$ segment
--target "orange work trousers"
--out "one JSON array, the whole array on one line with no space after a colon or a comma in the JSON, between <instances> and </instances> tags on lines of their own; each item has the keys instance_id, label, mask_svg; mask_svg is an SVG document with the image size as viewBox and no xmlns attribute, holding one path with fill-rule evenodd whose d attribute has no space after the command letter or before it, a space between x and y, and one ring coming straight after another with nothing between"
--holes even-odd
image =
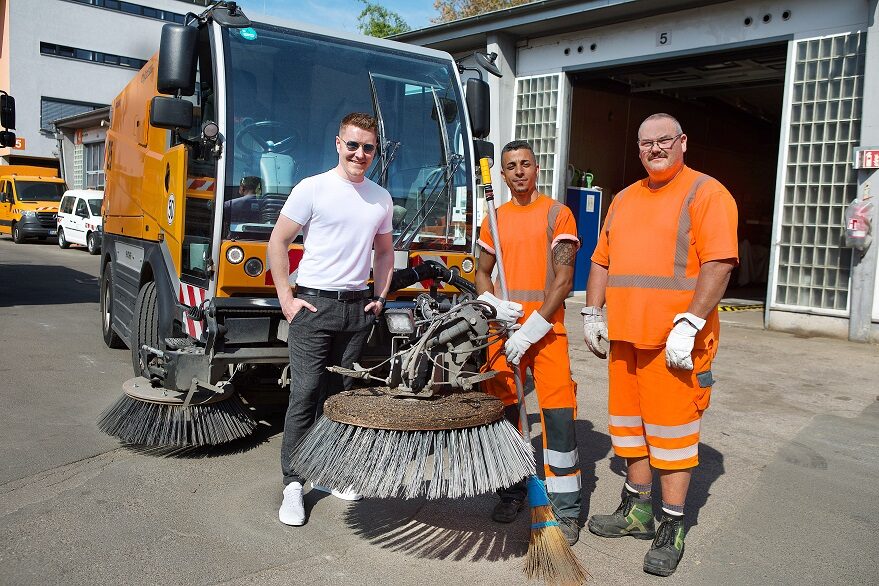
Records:
<instances>
[{"instance_id":1,"label":"orange work trousers","mask_svg":"<svg viewBox=\"0 0 879 586\"><path fill-rule=\"evenodd\" d=\"M567 336L563 329L561 333L551 331L525 353L519 364L520 377L523 382L526 369L530 368L533 376L540 412L542 435L544 469L547 491L553 504L563 517L575 517L579 516L581 500L580 496L581 478L574 423L577 414L576 383L572 380ZM490 345L485 370L496 370L499 374L481 384L484 391L499 398L509 407L518 403L513 373L503 352L503 341Z\"/></svg>"},{"instance_id":2,"label":"orange work trousers","mask_svg":"<svg viewBox=\"0 0 879 586\"><path fill-rule=\"evenodd\" d=\"M639 348L628 342L612 341L610 346L609 365L609 430L615 454L626 459L649 456L650 464L656 469L677 470L692 468L698 464L698 447L702 414L709 405L712 383L711 362L716 352L716 347L692 351L693 371L668 368L665 362L665 348Z\"/></svg>"}]
</instances>

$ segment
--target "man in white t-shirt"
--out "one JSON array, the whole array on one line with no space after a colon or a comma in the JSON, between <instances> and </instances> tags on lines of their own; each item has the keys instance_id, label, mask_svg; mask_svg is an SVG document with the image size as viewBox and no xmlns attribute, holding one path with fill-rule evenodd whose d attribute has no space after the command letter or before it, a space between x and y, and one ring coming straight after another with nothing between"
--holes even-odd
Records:
<instances>
[{"instance_id":1,"label":"man in white t-shirt","mask_svg":"<svg viewBox=\"0 0 879 586\"><path fill-rule=\"evenodd\" d=\"M386 190L364 176L375 156L377 140L377 121L370 114L352 113L343 118L335 143L339 158L338 166L324 173L303 179L292 191L280 214L268 244L268 258L283 313L290 324L288 338L291 373L291 386L281 451L281 465L285 488L279 518L284 524L298 526L306 523L302 493L305 480L290 466L292 451L320 414L327 397L351 386L351 380L328 372L326 366L335 365L351 368L359 356L373 320L383 310L393 268L392 219L393 201ZM288 248L301 229L304 237L304 253L299 265L295 293L283 276L289 274ZM374 291L379 295L372 299L367 284L372 266L371 254L375 249ZM335 496L348 500L358 500L360 496L352 492L332 491Z\"/></svg>"}]
</instances>

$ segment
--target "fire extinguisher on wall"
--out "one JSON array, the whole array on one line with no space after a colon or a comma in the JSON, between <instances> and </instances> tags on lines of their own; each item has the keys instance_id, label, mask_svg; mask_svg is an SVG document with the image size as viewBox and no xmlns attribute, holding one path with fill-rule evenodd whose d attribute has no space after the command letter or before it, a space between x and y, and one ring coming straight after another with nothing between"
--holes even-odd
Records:
<instances>
[{"instance_id":1,"label":"fire extinguisher on wall","mask_svg":"<svg viewBox=\"0 0 879 586\"><path fill-rule=\"evenodd\" d=\"M845 224L845 246L864 252L869 248L871 242L873 202L869 193L869 185L865 185L863 197L854 199L846 209L844 218Z\"/></svg>"}]
</instances>

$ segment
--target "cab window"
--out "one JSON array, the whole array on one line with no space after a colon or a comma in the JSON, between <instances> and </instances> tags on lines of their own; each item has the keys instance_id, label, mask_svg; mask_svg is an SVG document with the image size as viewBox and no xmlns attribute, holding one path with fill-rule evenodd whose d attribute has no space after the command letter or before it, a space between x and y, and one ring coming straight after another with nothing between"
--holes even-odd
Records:
<instances>
[{"instance_id":1,"label":"cab window","mask_svg":"<svg viewBox=\"0 0 879 586\"><path fill-rule=\"evenodd\" d=\"M83 199L78 199L76 206L76 215L83 218L89 218L89 214L87 206Z\"/></svg>"},{"instance_id":2,"label":"cab window","mask_svg":"<svg viewBox=\"0 0 879 586\"><path fill-rule=\"evenodd\" d=\"M62 213L69 214L73 213L73 209L75 197L71 196L65 196L62 200L59 210Z\"/></svg>"},{"instance_id":3,"label":"cab window","mask_svg":"<svg viewBox=\"0 0 879 586\"><path fill-rule=\"evenodd\" d=\"M9 203L14 203L14 195L13 182L8 180L5 184L4 195L4 200Z\"/></svg>"}]
</instances>

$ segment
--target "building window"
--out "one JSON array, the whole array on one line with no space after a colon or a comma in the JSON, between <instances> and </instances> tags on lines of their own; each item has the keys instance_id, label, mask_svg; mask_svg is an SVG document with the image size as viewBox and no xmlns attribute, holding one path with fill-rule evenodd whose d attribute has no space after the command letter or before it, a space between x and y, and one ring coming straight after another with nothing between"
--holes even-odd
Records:
<instances>
[{"instance_id":1,"label":"building window","mask_svg":"<svg viewBox=\"0 0 879 586\"><path fill-rule=\"evenodd\" d=\"M109 64L138 69L142 68L146 64L146 60L139 59L66 46L50 43L40 42L40 54L61 57L92 62L102 64Z\"/></svg>"},{"instance_id":2,"label":"building window","mask_svg":"<svg viewBox=\"0 0 879 586\"><path fill-rule=\"evenodd\" d=\"M847 313L852 261L851 249L843 247L841 242L844 210L857 194L857 176L851 165L853 148L859 144L863 102L866 41L866 33L857 32L848 34L799 41L795 42L795 61L790 90L790 116L782 171L784 175L776 237L778 244L775 272L776 282L773 307L809 308L818 313L841 315Z\"/></svg>"},{"instance_id":3,"label":"building window","mask_svg":"<svg viewBox=\"0 0 879 586\"><path fill-rule=\"evenodd\" d=\"M54 122L59 119L105 107L106 105L43 97L41 100L41 132L55 133Z\"/></svg>"},{"instance_id":4,"label":"building window","mask_svg":"<svg viewBox=\"0 0 879 586\"><path fill-rule=\"evenodd\" d=\"M84 158L85 184L86 188L104 190L104 161L105 143L103 142L84 144L85 154Z\"/></svg>"},{"instance_id":5,"label":"building window","mask_svg":"<svg viewBox=\"0 0 879 586\"><path fill-rule=\"evenodd\" d=\"M560 75L552 75L517 79L515 133L515 139L528 141L532 146L540 169L537 181L537 188L541 192L552 196L554 191L554 172L556 157L559 119Z\"/></svg>"},{"instance_id":6,"label":"building window","mask_svg":"<svg viewBox=\"0 0 879 586\"><path fill-rule=\"evenodd\" d=\"M129 2L117 0L67 0L74 2L139 16L181 24L185 21L184 15L165 10L158 9L151 7ZM206 0L181 0L186 1L202 6L206 6Z\"/></svg>"}]
</instances>

